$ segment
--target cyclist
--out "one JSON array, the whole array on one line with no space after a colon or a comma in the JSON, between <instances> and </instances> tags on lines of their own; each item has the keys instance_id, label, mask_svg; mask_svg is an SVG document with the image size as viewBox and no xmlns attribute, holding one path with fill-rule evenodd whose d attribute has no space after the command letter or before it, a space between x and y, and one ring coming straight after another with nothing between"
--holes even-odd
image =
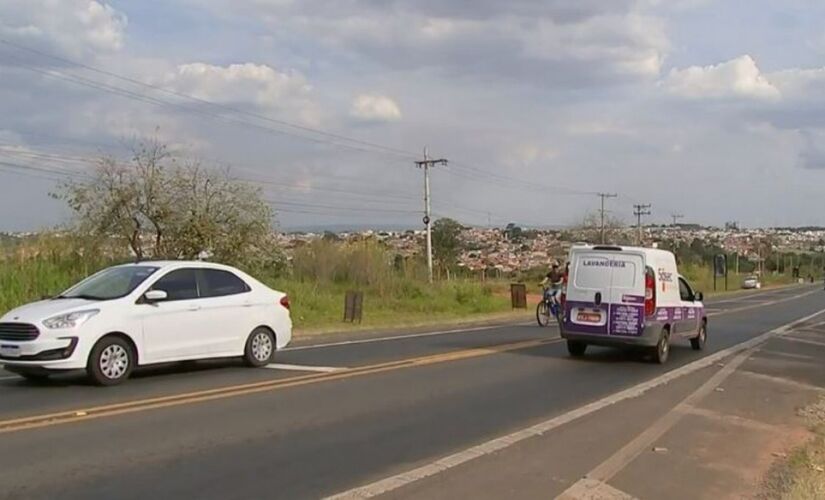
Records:
<instances>
[{"instance_id":1,"label":"cyclist","mask_svg":"<svg viewBox=\"0 0 825 500\"><path fill-rule=\"evenodd\" d=\"M559 266L559 262L553 262L549 271L541 283L541 284L547 291L549 297L553 298L557 295L561 288L563 283L564 275Z\"/></svg>"}]
</instances>

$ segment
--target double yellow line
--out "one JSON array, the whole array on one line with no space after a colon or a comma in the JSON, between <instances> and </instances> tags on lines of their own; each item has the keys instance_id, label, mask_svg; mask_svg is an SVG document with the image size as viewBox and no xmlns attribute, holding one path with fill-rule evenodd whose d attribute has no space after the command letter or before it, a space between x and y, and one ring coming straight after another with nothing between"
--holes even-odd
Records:
<instances>
[{"instance_id":1,"label":"double yellow line","mask_svg":"<svg viewBox=\"0 0 825 500\"><path fill-rule=\"evenodd\" d=\"M558 342L562 339L548 339L532 340L464 350L382 363L342 370L335 372L315 374L217 388L159 397L136 400L113 404L0 421L0 433L5 433L51 426L163 408L227 398L295 387L321 382L340 380L407 368L418 367L485 356L505 352L531 348Z\"/></svg>"}]
</instances>

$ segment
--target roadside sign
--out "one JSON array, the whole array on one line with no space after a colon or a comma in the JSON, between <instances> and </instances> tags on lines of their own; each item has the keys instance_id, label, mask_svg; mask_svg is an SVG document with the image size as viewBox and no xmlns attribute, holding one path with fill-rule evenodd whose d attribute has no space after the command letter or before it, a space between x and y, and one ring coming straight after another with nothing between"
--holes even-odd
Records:
<instances>
[{"instance_id":1,"label":"roadside sign","mask_svg":"<svg viewBox=\"0 0 825 500\"><path fill-rule=\"evenodd\" d=\"M717 288L717 278L724 277L725 281L725 290L729 289L728 288L727 255L726 254L717 254L714 258L714 292Z\"/></svg>"},{"instance_id":2,"label":"roadside sign","mask_svg":"<svg viewBox=\"0 0 825 500\"><path fill-rule=\"evenodd\" d=\"M718 277L724 277L727 273L727 256L723 254L720 254L715 256L714 264L715 274Z\"/></svg>"}]
</instances>

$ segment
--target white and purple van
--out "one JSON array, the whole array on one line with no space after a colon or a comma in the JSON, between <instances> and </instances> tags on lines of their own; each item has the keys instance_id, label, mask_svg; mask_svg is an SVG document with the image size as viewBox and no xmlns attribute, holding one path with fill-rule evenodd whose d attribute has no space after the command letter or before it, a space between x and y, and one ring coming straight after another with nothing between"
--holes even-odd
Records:
<instances>
[{"instance_id":1,"label":"white and purple van","mask_svg":"<svg viewBox=\"0 0 825 500\"><path fill-rule=\"evenodd\" d=\"M567 340L568 350L572 356L582 356L589 345L650 348L657 362L664 363L668 358L671 341L677 338L689 339L693 348L699 350L704 347L707 337L707 321L701 292L694 292L686 280L679 275L674 254L660 249L612 246L574 246L570 253L567 280L563 295L564 311L561 335Z\"/></svg>"}]
</instances>

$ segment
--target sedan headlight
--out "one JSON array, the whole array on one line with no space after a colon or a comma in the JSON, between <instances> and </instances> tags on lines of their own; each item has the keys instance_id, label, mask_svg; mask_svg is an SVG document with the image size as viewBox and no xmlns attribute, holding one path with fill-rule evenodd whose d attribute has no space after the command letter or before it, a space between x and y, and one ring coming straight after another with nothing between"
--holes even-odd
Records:
<instances>
[{"instance_id":1,"label":"sedan headlight","mask_svg":"<svg viewBox=\"0 0 825 500\"><path fill-rule=\"evenodd\" d=\"M50 329L64 329L75 328L83 324L89 319L101 311L98 309L90 309L63 314L49 318L43 321L44 326Z\"/></svg>"}]
</instances>

